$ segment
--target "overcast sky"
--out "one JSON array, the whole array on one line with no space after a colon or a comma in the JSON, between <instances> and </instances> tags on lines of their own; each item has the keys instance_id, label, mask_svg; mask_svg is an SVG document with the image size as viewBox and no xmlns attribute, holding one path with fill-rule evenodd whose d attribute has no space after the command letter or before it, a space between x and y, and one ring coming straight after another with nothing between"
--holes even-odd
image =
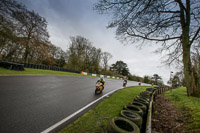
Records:
<instances>
[{"instance_id":1,"label":"overcast sky","mask_svg":"<svg viewBox=\"0 0 200 133\"><path fill-rule=\"evenodd\" d=\"M84 37L91 41L96 48L101 48L103 52L107 51L113 55L113 58L109 61L111 65L112 64L119 60L121 60L127 64L131 74L143 77L145 75L152 76L153 74L157 74L161 76L166 84L169 79L170 75L170 71L169 67L165 67L164 64L161 64L161 59L162 55L153 53L156 49L155 45L150 46L148 45L144 45L141 50L135 46L138 44L133 44L125 45L115 38L115 29L107 29L106 27L111 20L111 16L107 15L101 15L97 13L97 12L93 10L94 4L98 0L16 0L25 5L29 10L33 10L46 19L48 23L48 31L50 35L50 41L55 45L61 47L65 51L68 47L70 41L69 36L75 36L79 35Z\"/></svg>"}]
</instances>

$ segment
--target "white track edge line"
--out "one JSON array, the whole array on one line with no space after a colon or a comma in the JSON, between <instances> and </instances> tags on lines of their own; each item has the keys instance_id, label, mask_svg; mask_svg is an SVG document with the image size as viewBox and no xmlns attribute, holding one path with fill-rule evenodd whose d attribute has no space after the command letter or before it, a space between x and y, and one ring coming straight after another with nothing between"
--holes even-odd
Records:
<instances>
[{"instance_id":1,"label":"white track edge line","mask_svg":"<svg viewBox=\"0 0 200 133\"><path fill-rule=\"evenodd\" d=\"M72 114L60 121L50 127L40 133L48 133L62 124L66 122L70 119L77 115L79 113L87 108L98 101L112 93L120 89L116 89L106 94L94 101L85 106Z\"/></svg>"}]
</instances>

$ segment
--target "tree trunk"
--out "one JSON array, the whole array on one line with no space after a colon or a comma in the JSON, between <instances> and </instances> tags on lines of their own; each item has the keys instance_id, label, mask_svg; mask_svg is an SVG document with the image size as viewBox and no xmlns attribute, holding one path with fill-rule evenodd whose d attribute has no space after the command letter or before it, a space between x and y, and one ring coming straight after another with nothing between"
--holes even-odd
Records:
<instances>
[{"instance_id":1,"label":"tree trunk","mask_svg":"<svg viewBox=\"0 0 200 133\"><path fill-rule=\"evenodd\" d=\"M29 49L28 45L27 43L24 55L24 62L26 63L30 63L28 61Z\"/></svg>"},{"instance_id":2,"label":"tree trunk","mask_svg":"<svg viewBox=\"0 0 200 133\"><path fill-rule=\"evenodd\" d=\"M180 8L180 20L182 28L182 33L181 40L183 51L183 55L184 73L185 79L187 91L187 95L189 96L193 96L198 97L200 95L197 87L198 87L197 81L194 81L199 79L197 78L195 78L195 74L193 69L190 57L190 51L192 43L191 45L190 40L190 21L190 0L186 0L186 8L183 8L182 2L178 1L176 2L179 4Z\"/></svg>"},{"instance_id":3,"label":"tree trunk","mask_svg":"<svg viewBox=\"0 0 200 133\"><path fill-rule=\"evenodd\" d=\"M27 41L25 45L26 49L25 50L24 57L24 61L25 63L29 63L28 59L29 53L29 45L31 33L30 31L27 37Z\"/></svg>"},{"instance_id":4,"label":"tree trunk","mask_svg":"<svg viewBox=\"0 0 200 133\"><path fill-rule=\"evenodd\" d=\"M189 39L183 39L182 43L183 49L183 59L184 69L185 83L186 81L187 95L190 96L198 97L200 96L199 89L196 87L199 86L195 83L197 83L196 80L199 80L195 78L194 71L192 70L192 66L190 56L190 51L191 45L189 45Z\"/></svg>"},{"instance_id":5,"label":"tree trunk","mask_svg":"<svg viewBox=\"0 0 200 133\"><path fill-rule=\"evenodd\" d=\"M199 89L200 85L200 81L198 80L200 80L197 73L195 68L194 67L193 65L192 71L193 83L195 86L193 88L194 92L193 90L194 94L192 96L196 97L200 97L200 87Z\"/></svg>"},{"instance_id":6,"label":"tree trunk","mask_svg":"<svg viewBox=\"0 0 200 133\"><path fill-rule=\"evenodd\" d=\"M191 75L191 67L190 52L190 45L189 47L185 46L184 42L183 45L183 57L184 71L185 83L186 81L187 95L190 96L191 96L192 91L191 84L191 77L190 79Z\"/></svg>"}]
</instances>

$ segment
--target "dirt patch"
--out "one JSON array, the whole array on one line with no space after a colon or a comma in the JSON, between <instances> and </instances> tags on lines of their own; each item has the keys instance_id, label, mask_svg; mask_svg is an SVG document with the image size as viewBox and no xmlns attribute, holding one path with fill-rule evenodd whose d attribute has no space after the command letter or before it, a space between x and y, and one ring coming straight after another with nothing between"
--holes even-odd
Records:
<instances>
[{"instance_id":1,"label":"dirt patch","mask_svg":"<svg viewBox=\"0 0 200 133\"><path fill-rule=\"evenodd\" d=\"M176 108L168 98L167 100L164 96L158 95L160 96L157 96L155 101L153 105L152 125L152 130L157 132L164 133L186 133L188 132L185 127L184 118L182 115L181 111Z\"/></svg>"}]
</instances>

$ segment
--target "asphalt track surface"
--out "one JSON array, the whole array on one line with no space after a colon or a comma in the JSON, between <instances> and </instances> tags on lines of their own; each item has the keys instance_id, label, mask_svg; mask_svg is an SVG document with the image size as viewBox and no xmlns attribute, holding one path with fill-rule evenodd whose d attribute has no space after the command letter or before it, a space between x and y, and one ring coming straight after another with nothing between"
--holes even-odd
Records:
<instances>
[{"instance_id":1,"label":"asphalt track surface","mask_svg":"<svg viewBox=\"0 0 200 133\"><path fill-rule=\"evenodd\" d=\"M58 122L95 100L103 95L95 95L94 92L95 88L95 84L98 78L91 77L77 76L64 76L46 75L42 75L34 76L29 75L25 76L0 76L0 133L38 133L43 131ZM118 89L122 87L122 80L106 79L106 85L103 94L105 94L113 90ZM127 86L137 86L139 82L128 81ZM146 85L145 83L141 85Z\"/></svg>"}]
</instances>

